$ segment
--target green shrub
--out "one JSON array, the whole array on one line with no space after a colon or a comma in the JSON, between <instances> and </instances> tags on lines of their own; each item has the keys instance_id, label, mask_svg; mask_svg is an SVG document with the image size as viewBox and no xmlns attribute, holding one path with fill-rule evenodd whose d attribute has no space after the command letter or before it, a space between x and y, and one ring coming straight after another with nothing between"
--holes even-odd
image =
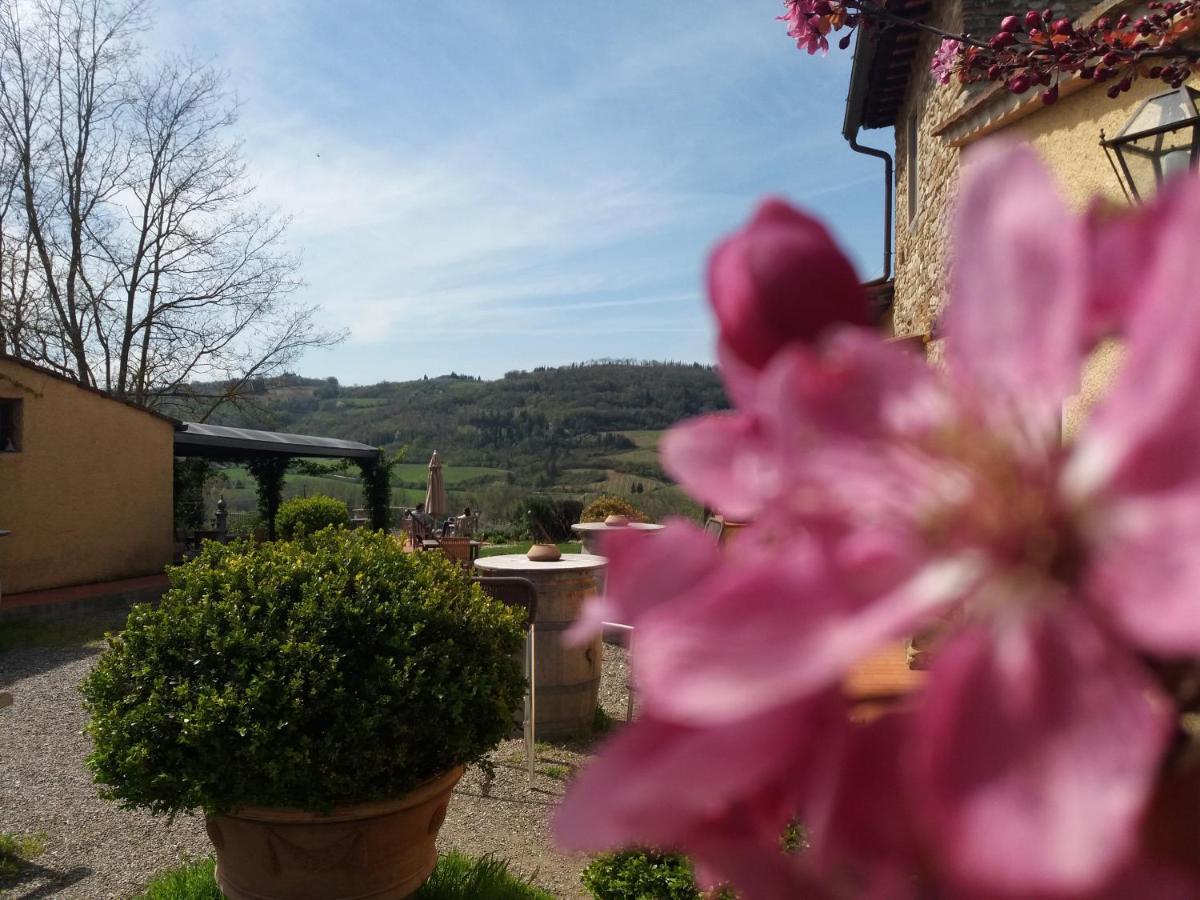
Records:
<instances>
[{"instance_id":1,"label":"green shrub","mask_svg":"<svg viewBox=\"0 0 1200 900\"><path fill-rule=\"evenodd\" d=\"M478 761L507 734L524 686L515 658L523 640L517 614L485 596L454 563L439 554L410 554L384 533L330 529L303 541L257 545L206 543L195 560L171 570L171 588L157 605L136 605L121 634L109 637L109 648L83 683L94 749L87 762L107 797L157 813L225 812L242 804L324 810L335 805L395 797L457 764Z\"/></svg>"},{"instance_id":2,"label":"green shrub","mask_svg":"<svg viewBox=\"0 0 1200 900\"><path fill-rule=\"evenodd\" d=\"M580 522L603 522L609 515L624 515L634 522L647 522L647 516L631 503L621 498L609 495L601 495L587 505L582 512Z\"/></svg>"},{"instance_id":3,"label":"green shrub","mask_svg":"<svg viewBox=\"0 0 1200 900\"><path fill-rule=\"evenodd\" d=\"M526 521L533 540L559 542L569 540L574 536L570 527L578 521L584 507L580 501L573 499L556 499L535 494L527 500Z\"/></svg>"},{"instance_id":4,"label":"green shrub","mask_svg":"<svg viewBox=\"0 0 1200 900\"><path fill-rule=\"evenodd\" d=\"M283 503L279 508L276 518L276 530L279 538L285 540L293 540L307 536L330 526L345 528L349 526L349 514L345 503L331 497L320 495L307 497L297 497Z\"/></svg>"},{"instance_id":5,"label":"green shrub","mask_svg":"<svg viewBox=\"0 0 1200 900\"><path fill-rule=\"evenodd\" d=\"M599 855L590 862L582 873L582 882L596 900L696 900L702 896L695 886L693 867L685 856L652 850L632 849L613 853Z\"/></svg>"}]
</instances>

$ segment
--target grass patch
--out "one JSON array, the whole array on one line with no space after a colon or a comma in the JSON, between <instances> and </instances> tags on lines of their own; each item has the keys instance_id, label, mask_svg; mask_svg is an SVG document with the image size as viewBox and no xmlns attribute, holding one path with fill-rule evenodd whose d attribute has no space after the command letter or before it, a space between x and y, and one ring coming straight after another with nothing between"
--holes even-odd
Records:
<instances>
[{"instance_id":1,"label":"grass patch","mask_svg":"<svg viewBox=\"0 0 1200 900\"><path fill-rule=\"evenodd\" d=\"M39 647L74 646L85 646L102 642L105 632L118 630L124 625L125 613L94 618L62 620L14 619L0 623L0 653L16 649Z\"/></svg>"},{"instance_id":2,"label":"grass patch","mask_svg":"<svg viewBox=\"0 0 1200 900\"><path fill-rule=\"evenodd\" d=\"M31 860L40 855L45 849L46 836L43 832L31 835L20 835L10 832L0 832L0 880L10 880L21 874Z\"/></svg>"},{"instance_id":3,"label":"grass patch","mask_svg":"<svg viewBox=\"0 0 1200 900\"><path fill-rule=\"evenodd\" d=\"M663 430L630 430L626 431L618 432L631 440L639 448L656 448L660 438L664 432Z\"/></svg>"},{"instance_id":4,"label":"grass patch","mask_svg":"<svg viewBox=\"0 0 1200 900\"><path fill-rule=\"evenodd\" d=\"M544 775L556 780L566 780L570 774L570 770L567 766L555 764L544 766L542 770Z\"/></svg>"},{"instance_id":5,"label":"grass patch","mask_svg":"<svg viewBox=\"0 0 1200 900\"><path fill-rule=\"evenodd\" d=\"M484 557L508 554L526 553L532 545L531 541L507 544L496 544L480 548L480 556ZM562 553L581 553L581 544L577 542L563 542L556 545Z\"/></svg>"},{"instance_id":6,"label":"grass patch","mask_svg":"<svg viewBox=\"0 0 1200 900\"><path fill-rule=\"evenodd\" d=\"M413 896L413 900L554 900L553 896L510 872L505 861L490 855L474 858L454 850L439 857L438 864L430 878Z\"/></svg>"},{"instance_id":7,"label":"grass patch","mask_svg":"<svg viewBox=\"0 0 1200 900\"><path fill-rule=\"evenodd\" d=\"M489 854L477 859L455 851L439 856L437 866L428 880L413 896L413 900L554 900L553 896L510 872L506 862ZM160 874L136 900L222 900L223 896L215 882L215 862L210 858L189 863Z\"/></svg>"},{"instance_id":8,"label":"grass patch","mask_svg":"<svg viewBox=\"0 0 1200 900\"><path fill-rule=\"evenodd\" d=\"M136 900L223 900L224 895L217 886L214 873L215 863L213 859L209 858L189 863L162 873L150 882L145 892L139 896Z\"/></svg>"}]
</instances>

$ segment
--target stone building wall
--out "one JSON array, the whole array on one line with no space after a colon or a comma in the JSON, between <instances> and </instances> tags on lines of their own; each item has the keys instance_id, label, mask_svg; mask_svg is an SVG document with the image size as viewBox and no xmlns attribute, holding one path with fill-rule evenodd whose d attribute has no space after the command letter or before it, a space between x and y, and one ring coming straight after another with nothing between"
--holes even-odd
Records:
<instances>
[{"instance_id":1,"label":"stone building wall","mask_svg":"<svg viewBox=\"0 0 1200 900\"><path fill-rule=\"evenodd\" d=\"M966 88L954 81L945 87L934 82L929 66L940 39L933 35L924 35L915 56L904 103L896 122L895 261L894 334L928 334L937 318L946 294L950 220L957 189L961 151L934 132L962 107L992 85L982 84ZM1023 13L1029 6L1006 0L946 0L937 3L925 22L953 33L966 32L985 37L994 33L1005 15ZM917 210L915 217L909 217L909 133L916 124ZM1090 8L1094 0L1060 0L1052 5L1056 14L1076 18ZM1044 126L1040 123L1032 126L1035 134Z\"/></svg>"},{"instance_id":2,"label":"stone building wall","mask_svg":"<svg viewBox=\"0 0 1200 900\"><path fill-rule=\"evenodd\" d=\"M933 80L929 66L940 39L933 35L924 35L914 60L906 97L896 122L895 265L894 334L901 335L928 333L937 317L944 296L946 248L949 231L948 214L956 192L960 150L950 146L933 131L957 109L965 93L955 81L944 88ZM958 1L937 4L927 22L954 33L962 29L962 4ZM909 218L910 131L916 123L916 215Z\"/></svg>"}]
</instances>

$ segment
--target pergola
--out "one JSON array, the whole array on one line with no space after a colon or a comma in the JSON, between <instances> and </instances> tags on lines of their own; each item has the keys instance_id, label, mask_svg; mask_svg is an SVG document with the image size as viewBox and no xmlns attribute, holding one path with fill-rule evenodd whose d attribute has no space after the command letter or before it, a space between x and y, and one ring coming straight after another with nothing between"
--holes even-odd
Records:
<instances>
[{"instance_id":1,"label":"pergola","mask_svg":"<svg viewBox=\"0 0 1200 900\"><path fill-rule=\"evenodd\" d=\"M356 462L363 474L367 506L374 527L384 527L389 511L388 465L383 464L382 450L366 444L334 438L267 431L182 421L176 428L173 453L178 457L245 462L258 483L260 495L266 499L269 530L274 537L274 517L279 504L284 474L291 461L298 458L322 458L347 459Z\"/></svg>"}]
</instances>

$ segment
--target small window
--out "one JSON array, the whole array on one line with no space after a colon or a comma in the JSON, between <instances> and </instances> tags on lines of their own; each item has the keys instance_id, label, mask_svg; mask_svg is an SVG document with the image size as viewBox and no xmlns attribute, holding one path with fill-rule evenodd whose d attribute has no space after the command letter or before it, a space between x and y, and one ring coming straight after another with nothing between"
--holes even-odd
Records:
<instances>
[{"instance_id":1,"label":"small window","mask_svg":"<svg viewBox=\"0 0 1200 900\"><path fill-rule=\"evenodd\" d=\"M0 452L20 452L21 446L22 400L16 399L0 398Z\"/></svg>"},{"instance_id":2,"label":"small window","mask_svg":"<svg viewBox=\"0 0 1200 900\"><path fill-rule=\"evenodd\" d=\"M918 169L919 145L919 116L915 111L908 116L906 127L906 157L908 218L910 225L916 221L919 211L919 173Z\"/></svg>"}]
</instances>

